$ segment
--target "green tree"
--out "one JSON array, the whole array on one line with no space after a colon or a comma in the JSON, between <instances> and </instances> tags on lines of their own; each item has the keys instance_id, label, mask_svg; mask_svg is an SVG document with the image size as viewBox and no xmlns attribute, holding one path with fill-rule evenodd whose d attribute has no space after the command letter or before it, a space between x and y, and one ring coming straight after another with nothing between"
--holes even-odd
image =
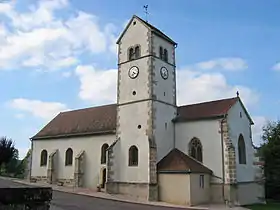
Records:
<instances>
[{"instance_id":1,"label":"green tree","mask_svg":"<svg viewBox=\"0 0 280 210\"><path fill-rule=\"evenodd\" d=\"M18 154L13 142L12 139L8 139L7 137L1 137L0 140L0 168L4 163L5 165L7 164Z\"/></svg>"},{"instance_id":2,"label":"green tree","mask_svg":"<svg viewBox=\"0 0 280 210\"><path fill-rule=\"evenodd\" d=\"M265 162L264 166L264 170L266 181L266 197L279 200L280 198L280 121L275 121L277 122L269 122L263 129L263 136L262 134L263 143L260 149L260 153L262 157Z\"/></svg>"},{"instance_id":3,"label":"green tree","mask_svg":"<svg viewBox=\"0 0 280 210\"><path fill-rule=\"evenodd\" d=\"M6 164L5 165L5 172L9 174L15 174L17 171L18 166L20 162L19 160L19 156L18 151L16 148L15 153L11 160Z\"/></svg>"}]
</instances>

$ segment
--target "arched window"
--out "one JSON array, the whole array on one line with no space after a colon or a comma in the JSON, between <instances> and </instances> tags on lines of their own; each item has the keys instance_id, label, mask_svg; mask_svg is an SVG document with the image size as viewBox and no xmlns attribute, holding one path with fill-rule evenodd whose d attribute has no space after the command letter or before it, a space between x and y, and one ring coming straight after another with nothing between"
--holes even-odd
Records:
<instances>
[{"instance_id":1,"label":"arched window","mask_svg":"<svg viewBox=\"0 0 280 210\"><path fill-rule=\"evenodd\" d=\"M164 61L168 62L168 53L167 49L164 49L164 53L163 58Z\"/></svg>"},{"instance_id":2,"label":"arched window","mask_svg":"<svg viewBox=\"0 0 280 210\"><path fill-rule=\"evenodd\" d=\"M239 135L238 144L238 150L239 164L246 164L246 148L244 139L242 134Z\"/></svg>"},{"instance_id":3,"label":"arched window","mask_svg":"<svg viewBox=\"0 0 280 210\"><path fill-rule=\"evenodd\" d=\"M46 166L47 164L47 155L48 155L46 150L42 150L41 155L40 162L40 166Z\"/></svg>"},{"instance_id":4,"label":"arched window","mask_svg":"<svg viewBox=\"0 0 280 210\"><path fill-rule=\"evenodd\" d=\"M135 146L131 146L129 149L129 166L137 166L138 164L138 148Z\"/></svg>"},{"instance_id":5,"label":"arched window","mask_svg":"<svg viewBox=\"0 0 280 210\"><path fill-rule=\"evenodd\" d=\"M108 149L109 145L107 144L103 144L101 148L101 164L105 164L106 162L106 150Z\"/></svg>"},{"instance_id":6,"label":"arched window","mask_svg":"<svg viewBox=\"0 0 280 210\"><path fill-rule=\"evenodd\" d=\"M129 48L128 53L129 54L128 57L129 61L132 60L133 60L134 56L134 50L131 46L131 48Z\"/></svg>"},{"instance_id":7,"label":"arched window","mask_svg":"<svg viewBox=\"0 0 280 210\"><path fill-rule=\"evenodd\" d=\"M70 148L69 147L66 151L65 156L65 165L67 166L71 166L73 161L73 150Z\"/></svg>"},{"instance_id":8,"label":"arched window","mask_svg":"<svg viewBox=\"0 0 280 210\"><path fill-rule=\"evenodd\" d=\"M140 57L140 46L136 46L135 49L135 57L136 59Z\"/></svg>"},{"instance_id":9,"label":"arched window","mask_svg":"<svg viewBox=\"0 0 280 210\"><path fill-rule=\"evenodd\" d=\"M202 145L199 139L195 138L194 138L190 141L189 146L189 152L190 156L201 162L203 162L203 156Z\"/></svg>"},{"instance_id":10,"label":"arched window","mask_svg":"<svg viewBox=\"0 0 280 210\"><path fill-rule=\"evenodd\" d=\"M160 59L163 59L163 49L160 45L159 51L159 55Z\"/></svg>"}]
</instances>

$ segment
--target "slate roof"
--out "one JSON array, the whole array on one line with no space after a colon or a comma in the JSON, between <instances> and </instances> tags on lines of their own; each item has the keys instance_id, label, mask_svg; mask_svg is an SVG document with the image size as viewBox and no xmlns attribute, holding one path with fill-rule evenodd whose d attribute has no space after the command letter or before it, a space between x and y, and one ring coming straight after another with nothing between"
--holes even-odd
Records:
<instances>
[{"instance_id":1,"label":"slate roof","mask_svg":"<svg viewBox=\"0 0 280 210\"><path fill-rule=\"evenodd\" d=\"M159 161L157 165L157 169L159 173L163 172L182 172L201 173L207 173L211 175L212 171L201 163L176 148L175 148L169 152L164 158Z\"/></svg>"},{"instance_id":2,"label":"slate roof","mask_svg":"<svg viewBox=\"0 0 280 210\"><path fill-rule=\"evenodd\" d=\"M122 37L125 33L131 23L133 19L134 18L138 19L141 22L153 32L164 39L175 45L176 45L178 44L171 39L171 38L166 35L160 30L147 22L141 18L135 15L133 15L133 16L122 33L119 37L116 43L118 44Z\"/></svg>"},{"instance_id":3,"label":"slate roof","mask_svg":"<svg viewBox=\"0 0 280 210\"><path fill-rule=\"evenodd\" d=\"M117 104L111 104L109 105L99 106L76 110L63 112L60 113L42 129L34 136L30 139L43 139L76 136L90 135L97 134L114 133L116 129ZM196 104L187 105L178 107L178 116L172 121L176 122L214 118L223 117L228 111L240 98L232 98L213 101ZM248 116L250 120L250 116L248 115Z\"/></svg>"}]
</instances>

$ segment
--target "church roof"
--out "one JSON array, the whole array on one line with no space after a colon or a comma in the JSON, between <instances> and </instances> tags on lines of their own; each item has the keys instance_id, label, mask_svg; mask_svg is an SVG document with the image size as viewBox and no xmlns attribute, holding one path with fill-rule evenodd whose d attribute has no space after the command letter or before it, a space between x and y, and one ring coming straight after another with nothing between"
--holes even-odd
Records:
<instances>
[{"instance_id":1,"label":"church roof","mask_svg":"<svg viewBox=\"0 0 280 210\"><path fill-rule=\"evenodd\" d=\"M175 148L169 152L164 158L159 161L157 165L157 169L159 173L178 172L182 172L201 173L207 173L211 174L212 172L211 170L198 161L182 152L176 148Z\"/></svg>"},{"instance_id":2,"label":"church roof","mask_svg":"<svg viewBox=\"0 0 280 210\"><path fill-rule=\"evenodd\" d=\"M218 100L206 102L194 104L186 105L178 107L178 114L176 118L174 120L175 122L196 120L214 118L218 118L222 117L227 114L230 108L238 101L240 101L241 105L244 109L251 123L253 123L253 122L245 108L239 97L233 97L235 98L231 98Z\"/></svg>"},{"instance_id":3,"label":"church roof","mask_svg":"<svg viewBox=\"0 0 280 210\"><path fill-rule=\"evenodd\" d=\"M82 136L86 135L99 134L114 133L116 126L116 104L110 104L112 105L107 105L76 110L63 112L60 113L41 130L33 137L30 139L41 139L56 138L72 136Z\"/></svg>"},{"instance_id":4,"label":"church roof","mask_svg":"<svg viewBox=\"0 0 280 210\"><path fill-rule=\"evenodd\" d=\"M121 39L127 30L133 19L135 18L145 25L145 26L160 37L166 40L175 45L176 45L178 44L171 39L171 38L166 35L160 30L154 26L150 24L146 21L145 21L141 18L135 15L133 15L133 16L122 33L118 39L116 43L118 44Z\"/></svg>"},{"instance_id":5,"label":"church roof","mask_svg":"<svg viewBox=\"0 0 280 210\"><path fill-rule=\"evenodd\" d=\"M75 136L93 135L111 133L115 133L116 127L117 104L111 104L109 105L99 106L76 110L71 111L61 112L42 129L34 136L30 139L42 139L57 138ZM174 121L175 122L198 120L202 119L217 118L223 117L235 103L239 100L244 108L239 97L232 98L219 100L201 103L182 106L178 106L178 114ZM251 119L245 108L244 109L245 111L250 119Z\"/></svg>"}]
</instances>

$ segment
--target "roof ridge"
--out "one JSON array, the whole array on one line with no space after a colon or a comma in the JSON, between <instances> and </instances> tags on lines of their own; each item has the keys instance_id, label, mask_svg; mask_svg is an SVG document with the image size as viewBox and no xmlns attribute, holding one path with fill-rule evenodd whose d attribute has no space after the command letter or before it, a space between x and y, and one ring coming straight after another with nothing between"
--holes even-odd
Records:
<instances>
[{"instance_id":1,"label":"roof ridge","mask_svg":"<svg viewBox=\"0 0 280 210\"><path fill-rule=\"evenodd\" d=\"M178 108L182 107L191 106L197 105L210 103L224 101L235 99L238 99L238 97L233 97L231 98L226 98L215 100L201 102L189 104L185 104L185 105L178 106Z\"/></svg>"},{"instance_id":2,"label":"roof ridge","mask_svg":"<svg viewBox=\"0 0 280 210\"><path fill-rule=\"evenodd\" d=\"M98 108L110 106L116 105L116 103L112 104L107 104L95 106L82 108L70 110L68 111L63 111L59 113L68 113L72 112L81 111L85 110Z\"/></svg>"}]
</instances>

